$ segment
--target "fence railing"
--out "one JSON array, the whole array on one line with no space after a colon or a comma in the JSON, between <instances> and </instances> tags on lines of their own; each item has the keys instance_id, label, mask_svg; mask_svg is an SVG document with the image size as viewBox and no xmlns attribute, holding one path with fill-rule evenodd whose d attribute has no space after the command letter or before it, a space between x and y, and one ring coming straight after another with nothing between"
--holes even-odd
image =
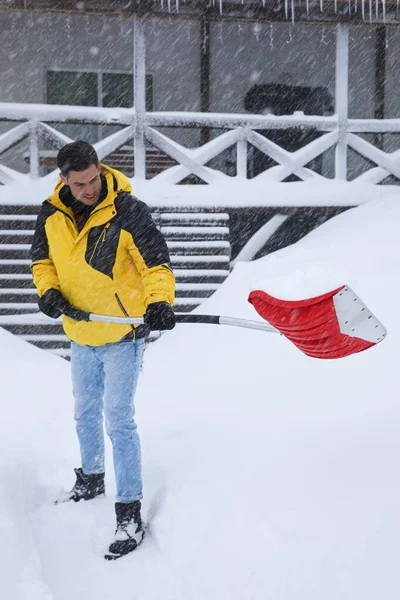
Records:
<instances>
[{"instance_id":1,"label":"fence railing","mask_svg":"<svg viewBox=\"0 0 400 600\"><path fill-rule=\"evenodd\" d=\"M277 164L254 176L259 181L283 181L293 174L302 180L329 180L310 166L311 162L331 149L335 149L335 178L341 180L348 179L347 169L343 168L347 161L347 149L350 148L375 166L364 171L356 180L378 184L390 175L400 178L400 150L385 152L363 138L360 134L400 133L400 119L344 119L339 116L308 116L298 112L290 116L173 112L145 113L144 119L138 125L135 109L115 109L45 105L0 103L0 122L20 122L0 135L0 182L4 184L39 178L41 155L40 144L42 139L56 150L73 140L53 127L51 123L76 123L88 125L117 125L123 128L94 144L101 159L132 141L132 152L135 164L146 165L146 145L150 144L173 159L177 164L156 175L152 180L177 184L190 175L195 175L207 184L232 180L232 175L225 174L221 168L206 165L227 150L233 148L236 167L234 177L244 181L248 178L249 147L257 148L258 152L273 160ZM163 133L158 128L210 128L216 135L211 141L194 148L185 147ZM268 132L287 129L317 132L319 136L295 151L289 151L268 138ZM2 155L26 138L29 138L29 156L30 172L26 174L2 163ZM145 179L145 170L141 169L134 174L137 179ZM144 140L145 144L134 144L138 135Z\"/></svg>"}]
</instances>

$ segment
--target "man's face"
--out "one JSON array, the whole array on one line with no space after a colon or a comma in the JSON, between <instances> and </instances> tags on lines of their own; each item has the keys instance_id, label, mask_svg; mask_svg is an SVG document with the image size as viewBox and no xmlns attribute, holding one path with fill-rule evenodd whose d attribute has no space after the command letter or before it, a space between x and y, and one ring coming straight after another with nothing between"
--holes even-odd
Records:
<instances>
[{"instance_id":1,"label":"man's face","mask_svg":"<svg viewBox=\"0 0 400 600\"><path fill-rule=\"evenodd\" d=\"M76 199L89 206L95 205L99 199L102 187L100 165L100 161L98 165L92 164L86 170L80 171L70 171L67 177L60 174L62 181L69 186L72 194Z\"/></svg>"}]
</instances>

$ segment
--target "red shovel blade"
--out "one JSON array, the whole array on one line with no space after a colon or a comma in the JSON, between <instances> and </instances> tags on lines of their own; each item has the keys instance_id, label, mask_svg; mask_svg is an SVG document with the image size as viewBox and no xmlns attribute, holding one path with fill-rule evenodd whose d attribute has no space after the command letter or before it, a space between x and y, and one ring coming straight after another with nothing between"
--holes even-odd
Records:
<instances>
[{"instance_id":1,"label":"red shovel blade","mask_svg":"<svg viewBox=\"0 0 400 600\"><path fill-rule=\"evenodd\" d=\"M296 301L282 300L273 297L261 290L255 290L250 293L248 300L254 307L260 316L278 330L308 356L325 359L340 358L368 349L383 340L387 334L386 330L355 293L346 285L327 293L310 299Z\"/></svg>"}]
</instances>

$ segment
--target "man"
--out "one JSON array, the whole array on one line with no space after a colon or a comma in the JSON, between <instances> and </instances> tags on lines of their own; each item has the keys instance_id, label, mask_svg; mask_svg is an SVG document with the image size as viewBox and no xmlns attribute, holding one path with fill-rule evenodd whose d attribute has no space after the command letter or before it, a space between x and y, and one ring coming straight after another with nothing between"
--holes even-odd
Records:
<instances>
[{"instance_id":1,"label":"man","mask_svg":"<svg viewBox=\"0 0 400 600\"><path fill-rule=\"evenodd\" d=\"M117 524L115 537L105 558L116 558L135 549L145 536L140 515L142 492L140 442L134 418L134 395L143 354L145 330L172 329L176 323L172 307L174 301L175 281L165 240L154 224L147 206L132 196L130 183L122 173L101 164L93 147L84 141L76 141L63 147L56 156L61 178L53 193L43 204L37 220L32 250L32 273L39 297L39 308L46 315L57 319L62 313L64 330L71 342L71 361L76 427L80 447L82 467L75 469L76 482L66 499L75 501L88 500L105 493L104 468L103 406L106 430L112 442L117 494L115 507ZM88 321L90 312L118 316L144 316L145 325L135 326Z\"/></svg>"}]
</instances>

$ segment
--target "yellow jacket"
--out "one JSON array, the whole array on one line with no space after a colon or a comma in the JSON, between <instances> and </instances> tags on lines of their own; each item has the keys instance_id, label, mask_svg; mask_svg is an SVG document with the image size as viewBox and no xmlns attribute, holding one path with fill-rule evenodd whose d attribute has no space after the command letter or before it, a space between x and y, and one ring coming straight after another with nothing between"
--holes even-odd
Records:
<instances>
[{"instance_id":1,"label":"yellow jacket","mask_svg":"<svg viewBox=\"0 0 400 600\"><path fill-rule=\"evenodd\" d=\"M105 199L94 208L82 230L78 232L72 209L63 203L61 191L64 186L62 180L58 183L53 194L43 204L38 217L31 253L33 279L40 297L51 288L59 290L71 305L92 313L120 316L142 316L149 304L164 300L173 306L175 289L175 280L171 268L168 250L164 238L156 227L146 204L131 196L131 187L129 181L121 172L102 165L103 185L107 186ZM132 331L132 326L107 323L76 321L63 315L63 327L68 338L82 345L97 346L120 340Z\"/></svg>"}]
</instances>

